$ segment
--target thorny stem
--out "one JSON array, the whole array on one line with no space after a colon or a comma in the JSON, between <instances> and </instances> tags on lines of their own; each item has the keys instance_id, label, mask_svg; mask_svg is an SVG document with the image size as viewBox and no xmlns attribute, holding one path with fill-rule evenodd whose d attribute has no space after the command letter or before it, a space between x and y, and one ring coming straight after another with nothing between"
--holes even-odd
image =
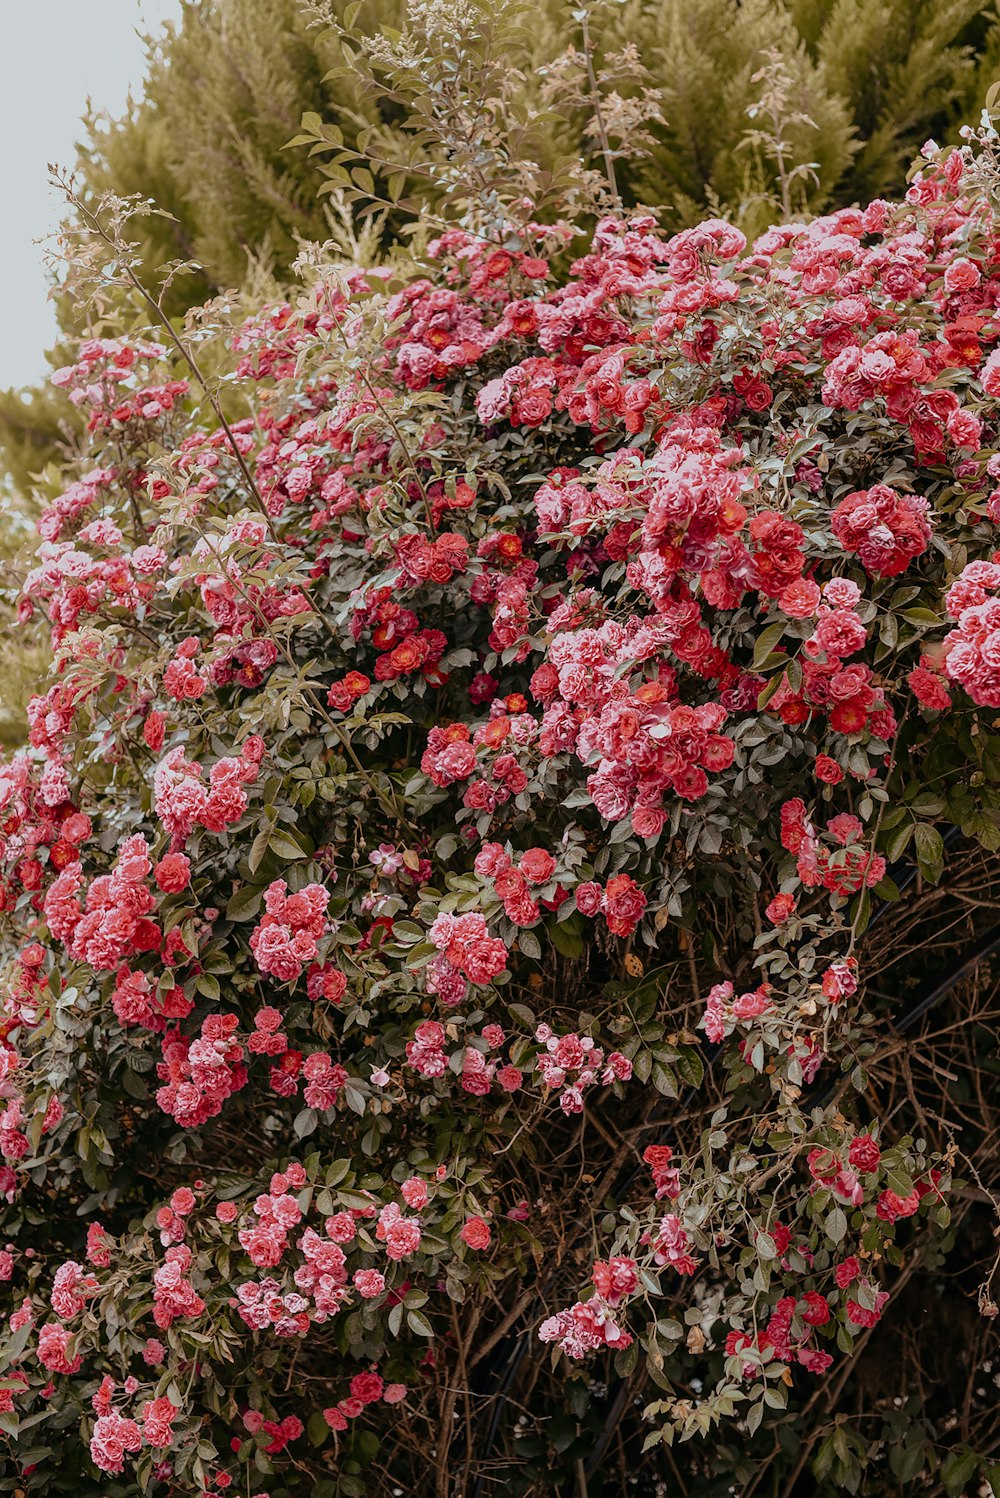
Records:
<instances>
[{"instance_id":1,"label":"thorny stem","mask_svg":"<svg viewBox=\"0 0 1000 1498\"><path fill-rule=\"evenodd\" d=\"M893 738L890 759L885 778L885 785L888 786L895 768L901 732L905 723L909 709L908 705L904 710ZM858 909L850 928L850 937L847 955L850 956L853 952L857 941L860 918L863 908L863 900L859 894ZM873 857L876 844L888 801L880 802L879 810L871 837L872 852L868 857Z\"/></svg>"},{"instance_id":2,"label":"thorny stem","mask_svg":"<svg viewBox=\"0 0 1000 1498\"><path fill-rule=\"evenodd\" d=\"M431 537L435 537L435 531L432 510L427 491L413 455L392 413L382 400L369 376L367 369L362 366L359 371L360 377L376 406L391 428L420 492ZM333 320L334 327L346 350L351 353L350 345L339 318L334 313Z\"/></svg>"},{"instance_id":3,"label":"thorny stem","mask_svg":"<svg viewBox=\"0 0 1000 1498\"><path fill-rule=\"evenodd\" d=\"M474 1448L473 1441L472 1414L464 1337L455 1302L450 1306L453 1331L456 1343L459 1376L462 1396L465 1432L465 1448L461 1490L463 1494L467 1488Z\"/></svg>"},{"instance_id":4,"label":"thorny stem","mask_svg":"<svg viewBox=\"0 0 1000 1498\"><path fill-rule=\"evenodd\" d=\"M119 237L110 235L97 215L90 211L74 191L70 183L53 173L53 179L77 209L91 233L101 239L114 253L116 264L128 282L154 314L157 323L163 330L191 372L207 398L214 414L224 432L242 475L254 500L264 516L272 540L277 541L267 508L217 396L184 340L180 338L163 309L160 300L152 295L135 272L127 257L124 245Z\"/></svg>"},{"instance_id":5,"label":"thorny stem","mask_svg":"<svg viewBox=\"0 0 1000 1498\"><path fill-rule=\"evenodd\" d=\"M399 824L409 826L407 820L398 806L384 794L371 775L361 762L345 729L332 719L321 700L311 687L307 686L302 689L304 694L337 736L344 750L387 814ZM196 518L192 513L192 522L211 551L223 574L230 580L253 611L267 634L284 657L291 670L296 671L295 663L285 641L275 633L271 625L245 588L240 578L232 576L215 546L212 539L198 523Z\"/></svg>"},{"instance_id":6,"label":"thorny stem","mask_svg":"<svg viewBox=\"0 0 1000 1498\"><path fill-rule=\"evenodd\" d=\"M593 45L590 34L588 13L585 4L581 9L581 30L585 63L595 122L609 186L618 212L622 212L622 203L618 187L613 156L601 106L600 91L593 63L592 52Z\"/></svg>"},{"instance_id":7,"label":"thorny stem","mask_svg":"<svg viewBox=\"0 0 1000 1498\"><path fill-rule=\"evenodd\" d=\"M73 191L69 183L56 176L55 180L78 210L88 228L112 249L119 268L153 313L204 392L223 430L249 489L266 520L267 528L275 544L280 544L274 532L270 515L218 399L188 347L175 331L158 300L145 287L126 258L120 239L108 233L98 217L92 213ZM384 794L360 760L346 731L332 719L314 691L306 687L305 694L336 734L345 752L384 810L397 823L409 825L400 808ZM293 671L295 664L285 642L276 634L239 579L232 576L206 532L195 522L196 528L211 550L225 576L233 582ZM385 410L363 372L362 377L392 427L411 466L416 472L414 462L390 414ZM426 494L421 485L424 502L428 503Z\"/></svg>"}]
</instances>

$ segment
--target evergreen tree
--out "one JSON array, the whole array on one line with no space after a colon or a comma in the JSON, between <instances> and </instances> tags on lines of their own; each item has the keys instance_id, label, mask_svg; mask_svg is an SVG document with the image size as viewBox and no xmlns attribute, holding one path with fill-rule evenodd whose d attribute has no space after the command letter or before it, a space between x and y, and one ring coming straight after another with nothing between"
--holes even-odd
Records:
<instances>
[{"instance_id":1,"label":"evergreen tree","mask_svg":"<svg viewBox=\"0 0 1000 1498\"><path fill-rule=\"evenodd\" d=\"M663 118L651 125L652 153L623 180L624 196L664 208L667 220L683 225L719 206L733 217L748 209L758 218L760 197L776 193L775 165L748 145L749 110L761 96L760 72L769 54L780 59L788 84L788 110L802 119L787 132L794 157L813 166L800 195L809 211L898 187L909 160L928 135L947 135L961 121L975 117L1000 57L1000 18L974 0L627 0L591 8L595 67L632 43ZM198 262L203 272L176 281L170 304L178 312L216 290L243 283L251 256L286 272L301 239L323 239L329 231L316 162L304 148L288 148L306 114L338 127L350 147L363 127L399 123L341 71L328 76L341 57L339 43L303 0L184 0L181 18L150 44L150 69L144 96L116 120L91 113L79 160L88 190L150 197L163 213L142 222L143 260L150 274L176 259ZM538 107L552 66L572 46L580 53L579 11L563 0L543 0L532 12L531 42L510 65L523 67L525 104ZM551 151L596 156L585 112L570 110L566 125L551 135ZM364 31L400 21L403 0L367 0L356 23ZM324 9L341 18L347 5L338 0ZM639 87L618 84L626 98Z\"/></svg>"},{"instance_id":2,"label":"evergreen tree","mask_svg":"<svg viewBox=\"0 0 1000 1498\"><path fill-rule=\"evenodd\" d=\"M662 207L667 220L685 225L714 208L759 219L761 198L771 196L770 218L781 210L775 164L749 144L749 111L762 96L760 73L769 56L780 61L787 84L788 141L797 162L811 165L798 205L810 211L898 188L910 160L927 136L945 136L977 114L1000 57L1000 17L974 0L637 0L595 5L590 2L595 69L631 43L663 118L651 124L652 153L624 178L624 197ZM91 115L80 164L90 191L141 192L171 216L146 220L143 259L150 272L177 258L199 262L204 273L177 282L172 297L177 310L244 280L250 255L286 271L301 239L323 239L328 232L315 158L288 144L306 114L338 127L351 147L365 126L393 127L400 117L360 91L351 75L337 70L340 43L304 0L185 0L182 16L151 48L150 72L143 99L118 120ZM564 0L544 0L532 10L530 41L510 63L524 71L524 103L539 107L553 63L580 42L578 9ZM550 134L551 161L561 152L596 158L586 111L570 111L566 125ZM365 32L400 21L403 0L366 0L355 24ZM340 19L348 6L329 2L322 9ZM641 85L617 84L626 99Z\"/></svg>"},{"instance_id":3,"label":"evergreen tree","mask_svg":"<svg viewBox=\"0 0 1000 1498\"><path fill-rule=\"evenodd\" d=\"M315 112L342 125L353 138L360 124L378 119L355 90L323 82L338 55L328 35L311 26L301 0L185 0L180 20L150 44L149 74L142 102L117 121L95 114L87 119L88 138L80 153L83 176L91 193L141 194L172 216L144 220L143 262L154 279L158 267L179 258L202 266L202 277L188 276L174 285L172 299L175 310L201 302L207 293L244 284L250 256L286 271L302 239L323 239L329 231L327 216L317 196L318 175L305 152L286 149L306 113ZM379 0L379 17L386 22L396 18L400 0Z\"/></svg>"},{"instance_id":4,"label":"evergreen tree","mask_svg":"<svg viewBox=\"0 0 1000 1498\"><path fill-rule=\"evenodd\" d=\"M983 15L980 0L936 0L930 4L906 0L836 0L818 5L807 0L796 9L824 16L812 48L828 85L845 101L857 130L859 147L848 178L839 185L838 200L847 201L896 192L910 160L926 138L951 129L962 120L976 117L993 76L984 82L974 64L977 52L995 62L1000 45L997 16Z\"/></svg>"}]
</instances>

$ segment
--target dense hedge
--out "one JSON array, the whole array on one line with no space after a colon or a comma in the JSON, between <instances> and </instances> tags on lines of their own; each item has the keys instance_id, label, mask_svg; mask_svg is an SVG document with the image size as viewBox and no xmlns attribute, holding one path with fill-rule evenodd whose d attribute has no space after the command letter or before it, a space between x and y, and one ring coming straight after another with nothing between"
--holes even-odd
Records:
<instances>
[{"instance_id":1,"label":"dense hedge","mask_svg":"<svg viewBox=\"0 0 1000 1498\"><path fill-rule=\"evenodd\" d=\"M989 900L1000 827L1000 489L1000 232L986 153L929 150L905 197L769 230L754 243L717 218L668 238L649 216L608 215L586 245L568 222L534 223L531 203L490 193L421 251L366 270L307 255L302 293L231 322L219 304L183 336L170 325L81 342L53 384L87 421L73 481L46 509L21 615L49 621L55 667L29 709L29 745L2 767L3 909L11 948L1 1042L5 1313L0 1423L11 1443L0 1491L112 1494L519 1493L588 1483L633 1398L646 1412L620 1436L621 1482L649 1491L684 1465L688 1491L710 1494L764 1478L856 1489L875 1450L853 1430L808 1424L825 1390L838 1391L919 1265L939 1265L983 1184L990 1143L891 1079L900 1049L869 975L916 943L896 882L920 876L914 905L944 937ZM116 285L159 318L135 271L127 204L90 207L68 271L77 294ZM887 1426L891 1482L933 1474L957 1492L990 1457L972 1438L972 1394L959 1439ZM972 1001L965 1041L989 1021Z\"/></svg>"}]
</instances>

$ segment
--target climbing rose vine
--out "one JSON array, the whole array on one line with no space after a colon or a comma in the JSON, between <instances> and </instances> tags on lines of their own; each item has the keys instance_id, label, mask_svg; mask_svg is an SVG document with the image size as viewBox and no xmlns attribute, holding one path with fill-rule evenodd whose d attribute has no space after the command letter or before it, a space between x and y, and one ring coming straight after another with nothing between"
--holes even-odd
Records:
<instances>
[{"instance_id":1,"label":"climbing rose vine","mask_svg":"<svg viewBox=\"0 0 1000 1498\"><path fill-rule=\"evenodd\" d=\"M866 1063L879 1039L865 996L866 931L908 865L939 878L948 826L997 847L1000 679L1000 221L967 177L970 152L929 153L905 197L770 230L754 243L720 220L665 238L650 216L601 220L587 248L569 224L526 224L499 243L449 228L415 261L363 271L308 257L301 296L225 325L206 314L189 344L158 332L83 341L55 376L80 444L46 510L20 613L49 622L55 666L29 708L28 743L0 771L6 964L0 1046L4 1316L0 1418L19 1492L344 1494L465 1490L485 1441L482 1404L516 1351L574 1389L574 1361L600 1358L607 1378L649 1369L649 1442L738 1419L750 1430L848 1360L856 1338L879 1322L915 1236L947 1221L951 1158L932 1156L905 1115L882 1121L866 1098ZM220 372L221 402L205 400L200 360ZM111 277L129 260L114 235L102 263ZM700 1107L704 1123L693 1145L679 1123Z\"/></svg>"}]
</instances>

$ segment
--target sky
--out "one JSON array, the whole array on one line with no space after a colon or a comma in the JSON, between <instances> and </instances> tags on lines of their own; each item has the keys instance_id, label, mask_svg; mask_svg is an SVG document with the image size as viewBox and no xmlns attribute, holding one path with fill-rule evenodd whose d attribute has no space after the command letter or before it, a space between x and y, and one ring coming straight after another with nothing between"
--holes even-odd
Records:
<instances>
[{"instance_id":1,"label":"sky","mask_svg":"<svg viewBox=\"0 0 1000 1498\"><path fill-rule=\"evenodd\" d=\"M179 0L0 0L0 176L7 208L0 243L0 272L5 293L0 333L0 389L35 382L47 371L43 352L55 339L55 321L47 290L43 245L34 242L52 232L61 217L58 196L48 185L47 163L71 167L82 131L79 120L90 98L95 108L122 114L129 91L138 92L144 76L144 51L139 33L158 31L163 21L179 15Z\"/></svg>"}]
</instances>

